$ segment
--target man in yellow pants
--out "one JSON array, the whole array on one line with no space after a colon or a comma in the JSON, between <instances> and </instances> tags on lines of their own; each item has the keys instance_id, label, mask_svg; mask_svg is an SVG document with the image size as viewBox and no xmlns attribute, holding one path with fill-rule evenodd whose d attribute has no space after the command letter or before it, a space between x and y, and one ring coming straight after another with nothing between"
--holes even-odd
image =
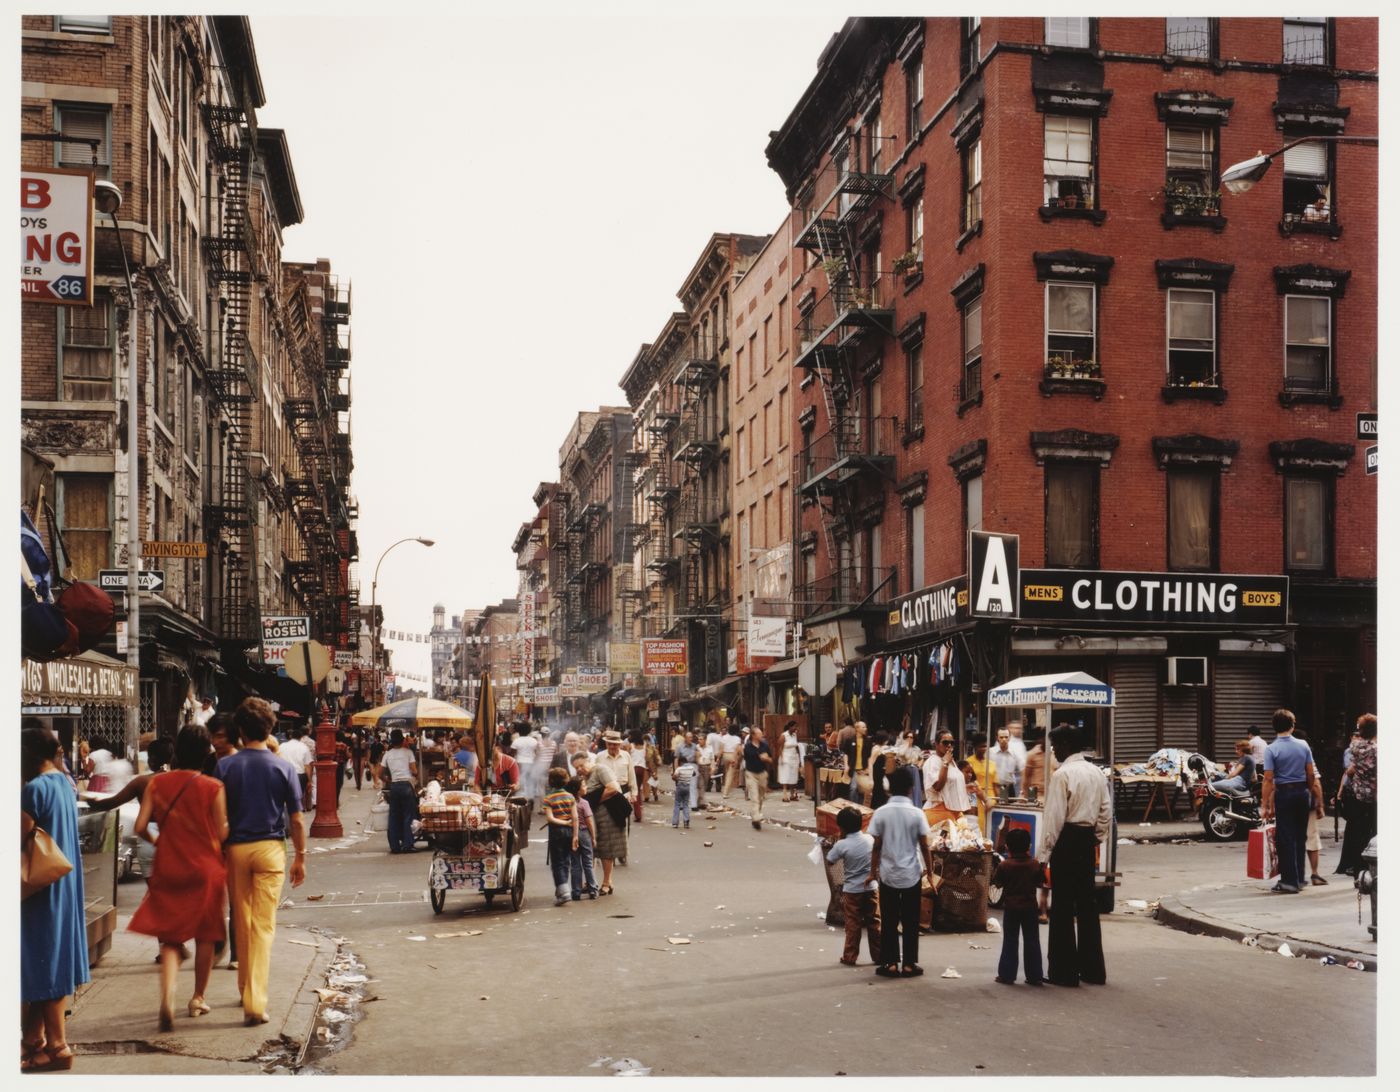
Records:
<instances>
[{"instance_id":1,"label":"man in yellow pants","mask_svg":"<svg viewBox=\"0 0 1400 1092\"><path fill-rule=\"evenodd\" d=\"M302 801L297 770L270 750L267 742L276 717L268 702L251 697L243 701L233 715L245 746L219 762L217 772L226 789L230 832L226 847L229 885L239 963L238 982L247 1026L266 1023L271 950L275 932L275 917L286 871L285 839L290 832L295 854L289 875L293 888L305 881L305 834L301 819Z\"/></svg>"}]
</instances>

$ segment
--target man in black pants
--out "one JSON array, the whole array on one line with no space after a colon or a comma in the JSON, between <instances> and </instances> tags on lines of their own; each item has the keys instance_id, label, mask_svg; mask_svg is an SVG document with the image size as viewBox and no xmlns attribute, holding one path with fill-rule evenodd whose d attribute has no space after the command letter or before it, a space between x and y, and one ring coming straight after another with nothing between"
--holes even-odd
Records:
<instances>
[{"instance_id":1,"label":"man in black pants","mask_svg":"<svg viewBox=\"0 0 1400 1092\"><path fill-rule=\"evenodd\" d=\"M1050 746L1059 765L1051 777L1043 818L1045 829L1043 845L1050 865L1052 898L1049 924L1047 981L1060 986L1078 986L1081 981L1101 985L1107 982L1095 888L1094 847L1109 836L1111 825L1111 805L1107 783L1102 771L1084 758L1078 728L1064 722L1050 731Z\"/></svg>"},{"instance_id":2,"label":"man in black pants","mask_svg":"<svg viewBox=\"0 0 1400 1092\"><path fill-rule=\"evenodd\" d=\"M923 811L914 806L910 797L914 782L914 768L902 765L889 776L890 800L872 815L868 831L874 840L871 858L871 874L878 879L880 916L882 921L880 964L874 973L883 977L914 977L924 973L918 963L919 921L922 873L932 873L932 856L929 843L929 825ZM900 967L900 938L902 934L902 963Z\"/></svg>"}]
</instances>

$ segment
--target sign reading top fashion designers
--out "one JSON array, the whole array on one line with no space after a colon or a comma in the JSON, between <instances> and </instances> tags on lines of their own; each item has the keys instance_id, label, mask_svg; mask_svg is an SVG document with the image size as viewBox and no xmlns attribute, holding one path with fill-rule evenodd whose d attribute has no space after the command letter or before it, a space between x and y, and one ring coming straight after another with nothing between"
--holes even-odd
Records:
<instances>
[{"instance_id":1,"label":"sign reading top fashion designers","mask_svg":"<svg viewBox=\"0 0 1400 1092\"><path fill-rule=\"evenodd\" d=\"M1242 625L1282 625L1287 623L1289 580L1286 576L1075 570L1028 569L1022 571L1020 614L1023 620Z\"/></svg>"},{"instance_id":2,"label":"sign reading top fashion designers","mask_svg":"<svg viewBox=\"0 0 1400 1092\"><path fill-rule=\"evenodd\" d=\"M952 629L968 620L968 586L966 576L959 576L950 580L898 597L891 608L888 621L889 640L938 634Z\"/></svg>"},{"instance_id":3,"label":"sign reading top fashion designers","mask_svg":"<svg viewBox=\"0 0 1400 1092\"><path fill-rule=\"evenodd\" d=\"M968 582L970 615L975 618L1012 618L1016 616L1020 577L1019 564L1019 536L980 531L970 531L968 548L969 568Z\"/></svg>"},{"instance_id":4,"label":"sign reading top fashion designers","mask_svg":"<svg viewBox=\"0 0 1400 1092\"><path fill-rule=\"evenodd\" d=\"M644 676L653 677L684 676L688 674L688 640L682 639L644 638L641 642L641 672Z\"/></svg>"}]
</instances>

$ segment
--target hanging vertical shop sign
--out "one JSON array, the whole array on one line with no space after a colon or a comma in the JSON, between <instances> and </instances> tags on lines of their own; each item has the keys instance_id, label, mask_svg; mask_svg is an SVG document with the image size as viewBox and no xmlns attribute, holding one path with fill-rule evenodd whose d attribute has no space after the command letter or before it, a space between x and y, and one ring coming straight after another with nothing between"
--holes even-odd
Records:
<instances>
[{"instance_id":1,"label":"hanging vertical shop sign","mask_svg":"<svg viewBox=\"0 0 1400 1092\"><path fill-rule=\"evenodd\" d=\"M521 657L522 670L518 673L532 680L535 669L535 645L534 634L536 623L536 611L535 592L525 592L521 599L521 624L523 636L521 646Z\"/></svg>"},{"instance_id":2,"label":"hanging vertical shop sign","mask_svg":"<svg viewBox=\"0 0 1400 1092\"><path fill-rule=\"evenodd\" d=\"M976 618L1013 618L1017 616L1020 595L1019 536L972 530L969 534L969 614Z\"/></svg>"}]
</instances>

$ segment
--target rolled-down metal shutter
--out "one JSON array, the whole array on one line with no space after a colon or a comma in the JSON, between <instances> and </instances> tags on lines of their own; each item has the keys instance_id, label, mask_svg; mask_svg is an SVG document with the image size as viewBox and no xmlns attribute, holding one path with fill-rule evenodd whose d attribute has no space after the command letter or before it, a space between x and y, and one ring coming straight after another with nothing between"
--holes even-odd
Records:
<instances>
[{"instance_id":1,"label":"rolled-down metal shutter","mask_svg":"<svg viewBox=\"0 0 1400 1092\"><path fill-rule=\"evenodd\" d=\"M1211 757L1218 762L1233 760L1235 740L1247 738L1247 728L1253 723L1268 739L1272 734L1270 723L1273 712L1284 704L1286 658L1280 654L1220 657L1213 662L1213 717L1216 754Z\"/></svg>"},{"instance_id":2,"label":"rolled-down metal shutter","mask_svg":"<svg viewBox=\"0 0 1400 1092\"><path fill-rule=\"evenodd\" d=\"M1114 729L1114 759L1117 764L1144 761L1157 749L1157 707L1159 659L1120 659L1112 662L1108 679L1115 690Z\"/></svg>"},{"instance_id":3,"label":"rolled-down metal shutter","mask_svg":"<svg viewBox=\"0 0 1400 1092\"><path fill-rule=\"evenodd\" d=\"M1162 746L1194 751L1200 747L1200 716L1201 688L1180 686L1164 686L1162 692Z\"/></svg>"}]
</instances>

